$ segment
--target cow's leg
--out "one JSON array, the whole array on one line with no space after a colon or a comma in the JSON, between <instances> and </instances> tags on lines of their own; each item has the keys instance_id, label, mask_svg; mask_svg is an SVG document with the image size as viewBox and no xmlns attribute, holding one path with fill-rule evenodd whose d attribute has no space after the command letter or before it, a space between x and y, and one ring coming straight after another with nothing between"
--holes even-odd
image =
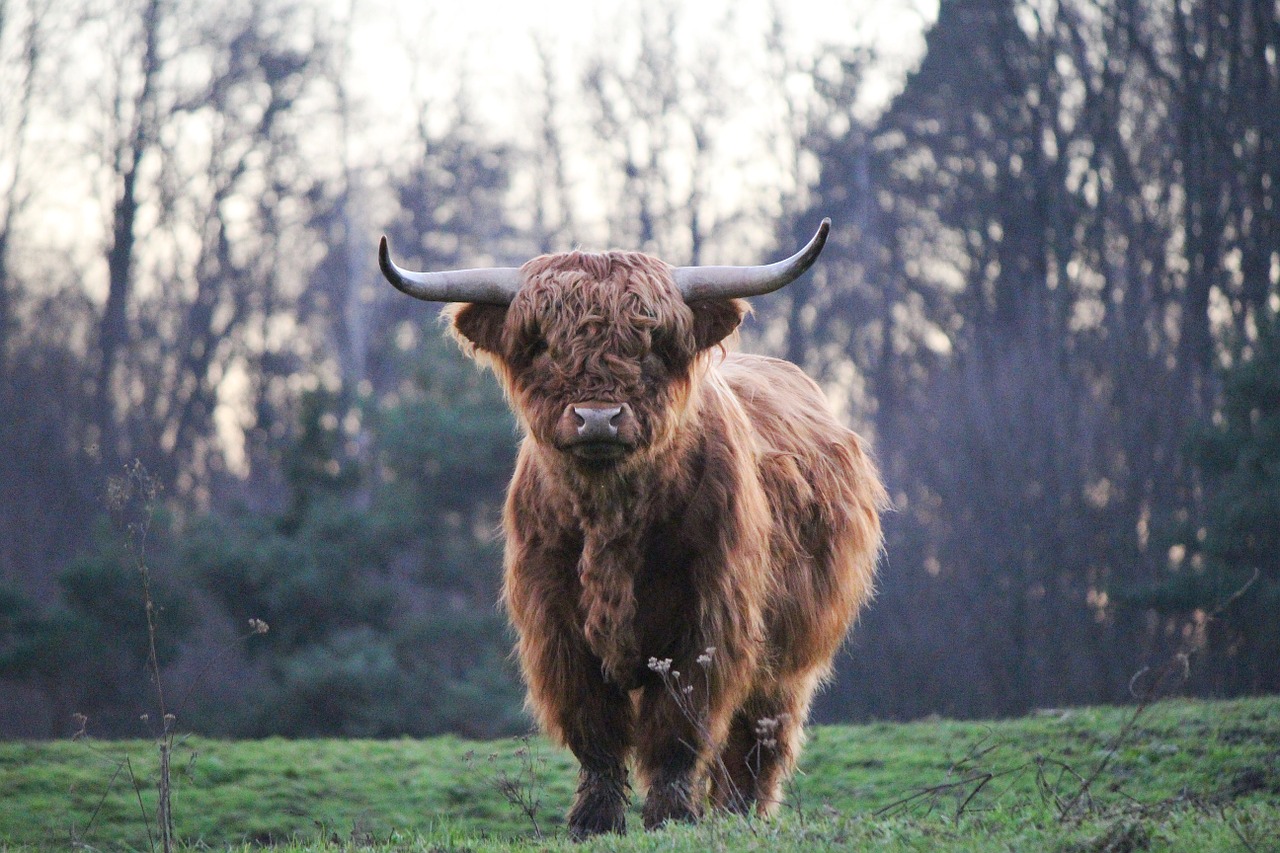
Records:
<instances>
[{"instance_id":1,"label":"cow's leg","mask_svg":"<svg viewBox=\"0 0 1280 853\"><path fill-rule=\"evenodd\" d=\"M571 838L580 839L603 833L626 833L625 810L628 802L626 761L630 743L631 709L629 699L615 686L603 683L596 663L594 685L591 678L584 673L582 689L567 691L560 698L577 697L557 707L560 732L565 743L580 762L579 781L575 798L566 818Z\"/></svg>"},{"instance_id":2,"label":"cow's leg","mask_svg":"<svg viewBox=\"0 0 1280 853\"><path fill-rule=\"evenodd\" d=\"M584 754L575 748L574 753L580 760L579 781L574 801L567 815L568 832L575 841L604 833L626 833L625 810L627 803L627 782L625 764L614 760L614 756L608 756L604 760L584 759Z\"/></svg>"},{"instance_id":3,"label":"cow's leg","mask_svg":"<svg viewBox=\"0 0 1280 853\"><path fill-rule=\"evenodd\" d=\"M522 623L518 648L527 682L529 705L546 732L554 739L569 748L580 763L579 783L575 800L567 816L569 833L575 840L606 832L625 833L625 811L628 801L626 764L631 746L633 709L628 695L615 684L605 681L600 662L580 639L556 624L536 624L532 617ZM550 613L537 613L537 619L549 621Z\"/></svg>"},{"instance_id":4,"label":"cow's leg","mask_svg":"<svg viewBox=\"0 0 1280 853\"><path fill-rule=\"evenodd\" d=\"M603 833L625 833L625 810L628 802L626 761L630 750L632 711L630 700L617 686L603 681L598 660L586 654L576 665L560 670L564 680L552 701L560 737L580 762L579 782L575 798L566 818L571 838L580 839Z\"/></svg>"},{"instance_id":5,"label":"cow's leg","mask_svg":"<svg viewBox=\"0 0 1280 853\"><path fill-rule=\"evenodd\" d=\"M782 785L793 771L803 742L803 727L817 679L812 677L772 691L767 695L753 694L735 714L716 771L712 775L712 801L716 807L743 814L754 810L762 816L772 814L782 800Z\"/></svg>"},{"instance_id":6,"label":"cow's leg","mask_svg":"<svg viewBox=\"0 0 1280 853\"><path fill-rule=\"evenodd\" d=\"M759 775L759 757L753 725L745 712L740 711L734 716L726 742L716 766L711 773L711 796L714 807L745 815L754 807L756 800L756 780Z\"/></svg>"},{"instance_id":7,"label":"cow's leg","mask_svg":"<svg viewBox=\"0 0 1280 853\"><path fill-rule=\"evenodd\" d=\"M645 689L637 708L636 731L636 770L647 791L642 814L646 829L652 829L668 821L692 821L700 816L705 787L701 778L701 771L708 748L703 742L703 733L696 717L691 719L663 686L650 686Z\"/></svg>"},{"instance_id":8,"label":"cow's leg","mask_svg":"<svg viewBox=\"0 0 1280 853\"><path fill-rule=\"evenodd\" d=\"M645 687L638 703L635 724L635 753L637 773L648 790L642 814L646 828L654 828L668 821L693 821L701 815L706 794L706 775L710 760L718 751L728 732L734 697L713 686L707 675L691 662L685 674L676 679L674 668L659 683Z\"/></svg>"}]
</instances>

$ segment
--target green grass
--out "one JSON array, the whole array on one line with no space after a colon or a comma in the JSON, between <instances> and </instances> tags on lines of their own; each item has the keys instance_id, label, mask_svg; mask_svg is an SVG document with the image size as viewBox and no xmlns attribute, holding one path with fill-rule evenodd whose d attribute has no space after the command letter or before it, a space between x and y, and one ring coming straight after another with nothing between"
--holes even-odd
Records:
<instances>
[{"instance_id":1,"label":"green grass","mask_svg":"<svg viewBox=\"0 0 1280 853\"><path fill-rule=\"evenodd\" d=\"M269 843L281 851L366 849L380 851L507 850L875 850L986 851L1280 850L1280 697L1216 702L1166 701L1148 709L1113 753L1117 737L1134 712L1133 708L1092 708L1040 713L1021 720L990 722L937 721L814 728L783 814L771 821L712 818L699 825L643 834L633 813L630 836L574 846L565 840L563 819L576 780L571 757L539 740L471 743L452 738L417 741L272 740L232 742L190 737L175 755L175 817L178 835L192 848L247 850ZM142 812L153 813L157 751L151 742L0 743L0 848L151 849ZM529 818L505 799L499 781L504 774L539 800L534 814L546 839L538 842ZM1105 761L1077 810L1064 819L1061 807Z\"/></svg>"}]
</instances>

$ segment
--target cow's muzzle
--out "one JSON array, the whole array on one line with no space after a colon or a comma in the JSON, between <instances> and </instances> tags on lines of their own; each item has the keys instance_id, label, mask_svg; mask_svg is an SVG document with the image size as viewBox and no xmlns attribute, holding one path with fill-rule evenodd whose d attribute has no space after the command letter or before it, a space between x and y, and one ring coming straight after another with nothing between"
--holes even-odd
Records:
<instances>
[{"instance_id":1,"label":"cow's muzzle","mask_svg":"<svg viewBox=\"0 0 1280 853\"><path fill-rule=\"evenodd\" d=\"M577 436L584 441L615 441L618 436L618 424L622 417L623 410L621 406L608 407L576 406L571 407L577 422Z\"/></svg>"},{"instance_id":2,"label":"cow's muzzle","mask_svg":"<svg viewBox=\"0 0 1280 853\"><path fill-rule=\"evenodd\" d=\"M625 403L594 402L574 403L566 407L557 425L557 445L580 460L596 463L618 460L636 447L637 425L631 407Z\"/></svg>"}]
</instances>

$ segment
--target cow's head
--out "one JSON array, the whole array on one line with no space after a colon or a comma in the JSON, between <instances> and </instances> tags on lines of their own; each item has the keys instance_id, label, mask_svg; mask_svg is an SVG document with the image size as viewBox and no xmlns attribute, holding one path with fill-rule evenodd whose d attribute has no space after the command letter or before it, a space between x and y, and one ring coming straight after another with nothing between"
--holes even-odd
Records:
<instances>
[{"instance_id":1,"label":"cow's head","mask_svg":"<svg viewBox=\"0 0 1280 853\"><path fill-rule=\"evenodd\" d=\"M575 252L537 257L522 267L423 273L404 271L391 262L385 237L379 249L382 272L399 290L422 300L461 303L449 309L454 331L473 353L491 365L502 381L524 428L536 441L586 468L609 468L631 458L644 457L668 447L691 403L691 392L705 353L736 329L746 308L740 298L771 292L793 281L813 263L823 247L830 223L825 219L813 239L796 255L774 264L755 267L673 267L647 255L626 252L590 253Z\"/></svg>"}]
</instances>

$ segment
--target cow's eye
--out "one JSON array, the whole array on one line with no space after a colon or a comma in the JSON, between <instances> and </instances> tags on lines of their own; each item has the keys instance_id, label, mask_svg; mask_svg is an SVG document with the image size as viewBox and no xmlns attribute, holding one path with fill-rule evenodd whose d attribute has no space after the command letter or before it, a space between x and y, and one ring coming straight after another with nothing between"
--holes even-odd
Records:
<instances>
[{"instance_id":1,"label":"cow's eye","mask_svg":"<svg viewBox=\"0 0 1280 853\"><path fill-rule=\"evenodd\" d=\"M528 345L527 352L527 357L531 360L548 351L548 343L545 338L540 337L535 339Z\"/></svg>"}]
</instances>

